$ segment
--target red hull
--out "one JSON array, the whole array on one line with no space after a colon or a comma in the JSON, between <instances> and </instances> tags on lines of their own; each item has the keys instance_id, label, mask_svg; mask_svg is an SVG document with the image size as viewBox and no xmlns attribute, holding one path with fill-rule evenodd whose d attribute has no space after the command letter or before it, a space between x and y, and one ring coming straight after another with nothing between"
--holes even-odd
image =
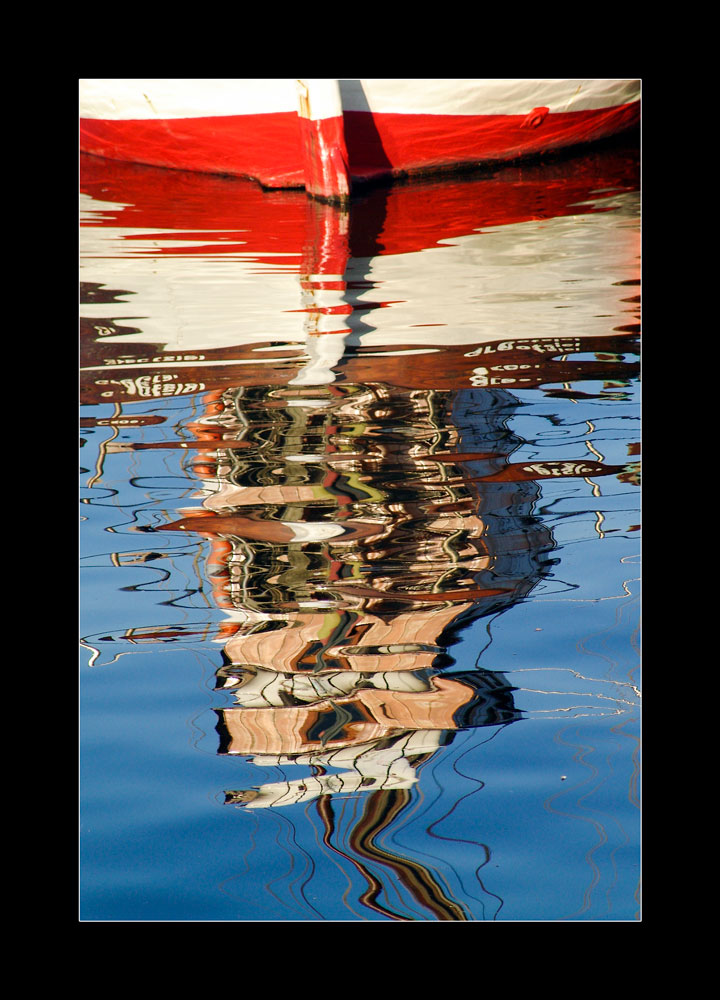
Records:
<instances>
[{"instance_id":1,"label":"red hull","mask_svg":"<svg viewBox=\"0 0 720 1000\"><path fill-rule=\"evenodd\" d=\"M552 114L541 108L526 116L498 115L374 114L370 112L344 111L343 128L349 178L356 182L415 173L427 173L546 154L567 147L598 141L639 124L639 101L613 108ZM134 120L80 119L80 145L83 152L112 159L191 171L252 177L268 188L308 187L310 194L333 196L331 188L343 172L341 162L329 181L308 179L306 152L308 141L336 147L338 126L335 120L315 122L305 122L292 111L262 114L218 117Z\"/></svg>"},{"instance_id":2,"label":"red hull","mask_svg":"<svg viewBox=\"0 0 720 1000\"><path fill-rule=\"evenodd\" d=\"M374 114L349 111L344 114L346 140L352 177L359 180L381 176L434 171L462 166L512 161L606 138L636 125L639 120L639 104L635 103L621 107L596 111L569 112L561 114L542 114L547 109L536 109L539 113L533 116L490 115L486 116Z\"/></svg>"},{"instance_id":3,"label":"red hull","mask_svg":"<svg viewBox=\"0 0 720 1000\"><path fill-rule=\"evenodd\" d=\"M293 111L251 115L157 120L116 120L80 119L80 151L110 159L197 172L244 176L256 179L266 187L303 187L305 183L305 164L298 116Z\"/></svg>"}]
</instances>

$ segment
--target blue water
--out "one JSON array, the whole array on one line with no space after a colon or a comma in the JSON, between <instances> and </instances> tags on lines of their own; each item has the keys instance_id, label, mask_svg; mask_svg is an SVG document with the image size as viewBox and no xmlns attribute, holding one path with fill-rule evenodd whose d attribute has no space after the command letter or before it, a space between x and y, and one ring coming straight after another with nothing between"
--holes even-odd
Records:
<instances>
[{"instance_id":1,"label":"blue water","mask_svg":"<svg viewBox=\"0 0 720 1000\"><path fill-rule=\"evenodd\" d=\"M271 333L288 319L284 292L297 285L303 246L272 244L267 252L297 253L298 263L239 257L228 316L248 312L259 332L246 366L220 367L202 389L170 364L180 351L202 353L201 334L170 308L181 288L196 303L217 277L212 252L230 226L209 218L198 245L170 275L173 247L193 233L182 215L182 175L91 161L82 279L123 293L89 305L81 431L80 916L83 921L637 921L640 917L640 523L638 469L640 410L637 337L629 334L639 262L623 241L640 230L636 192L623 181L604 210L487 226L490 259L475 232L449 236L436 288L432 255L444 244L441 218L428 248L372 258L350 254L346 274L372 276L372 299L405 304L360 309L348 286L343 295L352 304L344 355L326 362L324 381L289 384L303 360L302 339ZM319 635L314 668L280 657L252 666L268 676L262 708L240 707L246 687L225 686L226 668L243 666L235 651L253 628L292 638L307 615L377 615L392 623L458 607L456 627L418 641L444 653L416 672L404 662L383 676L429 677L431 693L453 683L472 693L447 728L397 723L371 739L345 717L383 719L392 709L373 699L380 674L364 673L353 695L335 700L337 728L298 730L294 752L243 743L256 711L278 735L300 702L270 701L270 689L281 673L288 685L326 676L325 659L342 673L359 662L362 634L341 654ZM469 363L457 374L442 334L433 343L438 368L454 372L431 389L426 370L399 389L367 345L373 332L401 350L418 349L402 310L417 305L431 323L444 315ZM476 351L517 338L549 335L555 322L558 336L589 329L577 350L538 353L538 384L523 383L515 366L495 388L483 385ZM381 542L255 540L242 527L201 533L217 512L241 518L254 511L264 532L280 524L339 525L381 518L391 533ZM129 370L186 380L189 390L122 397L98 373L104 350L116 381L127 358L169 358L167 365ZM206 360L232 347L232 334L221 335L220 291L210 290ZM220 189L242 216L243 204L278 197L229 180L212 179L213 209ZM228 440L250 442L242 448L196 447L201 428L214 429L221 400ZM361 784L317 795L292 785L356 773L372 774ZM358 468L304 507L289 488L330 483L329 471ZM350 589L369 584L405 595L384 603L334 585L342 563ZM245 501L259 483L285 490L281 507ZM231 228L269 242L256 207ZM290 782L295 794L257 808L270 784ZM261 381L268 346L301 361L283 362ZM205 516L188 531L165 530L191 511ZM327 457L333 446L364 457L344 466ZM343 409L371 384L380 402ZM532 300L536 330L522 328L523 309ZM137 170L157 200L141 204ZM232 549L237 577L217 575ZM397 749L408 738L422 741L423 753ZM263 573L243 575L249 550ZM476 457L430 461L428 456L470 453ZM218 510L212 497L228 495L234 502ZM350 756L319 760L333 746ZM301 756L318 731L316 756ZM175 343L153 332L162 327L178 334ZM485 543L493 556L487 565L477 556ZM506 469L516 470L506 481L487 478ZM448 295L447 273L457 274L457 288ZM173 198L178 224L167 224ZM604 174L596 198L608 197Z\"/></svg>"}]
</instances>

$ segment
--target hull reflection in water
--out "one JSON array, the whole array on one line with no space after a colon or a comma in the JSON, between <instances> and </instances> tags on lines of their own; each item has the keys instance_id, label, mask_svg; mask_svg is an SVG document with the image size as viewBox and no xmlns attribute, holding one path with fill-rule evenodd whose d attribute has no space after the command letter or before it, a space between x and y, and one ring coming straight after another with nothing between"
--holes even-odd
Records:
<instances>
[{"instance_id":1,"label":"hull reflection in water","mask_svg":"<svg viewBox=\"0 0 720 1000\"><path fill-rule=\"evenodd\" d=\"M291 193L267 194L241 183L89 161L83 166L89 218L84 237L81 400L102 415L85 426L111 428L88 479L89 490L102 489L107 464L126 457L133 490L157 453L168 470L178 460L182 480L171 503L162 492L144 494L120 530L132 534L132 551L112 553L114 568L204 552L198 598L159 601L163 622L95 632L85 640L92 666L116 662L125 643L207 644L214 654L213 763L242 770L236 783L224 771L221 799L262 823L301 812L317 818L323 849L346 860L365 880L358 900L381 919L429 919L479 919L473 903L448 886L417 843L403 854L387 845L422 796L423 777L473 730L496 731L524 718L511 675L482 665L482 651L463 641L474 625L518 608L552 573L558 554L549 519L539 514L543 480L637 482L635 467L577 455L527 461L526 442L511 429L524 390L573 403L584 395L610 401L636 372L638 324L630 286L637 284L636 157L611 151L543 168L504 168L483 180L409 186L371 192L344 214ZM490 859L489 849L461 832L474 876ZM387 879L400 883L414 901L408 909L391 906ZM463 796L449 784L450 814ZM141 535L154 547L136 552Z\"/></svg>"},{"instance_id":2,"label":"hull reflection in water","mask_svg":"<svg viewBox=\"0 0 720 1000\"><path fill-rule=\"evenodd\" d=\"M412 389L468 385L530 388L546 381L563 382L578 367L562 360L583 350L604 351L612 341L637 335L639 326L628 308L628 285L637 282L639 241L636 223L637 158L626 151L610 151L542 167L504 168L483 179L415 184L374 191L344 214L291 191L269 195L243 183L110 163L101 168L92 159L84 165L86 221L84 232L81 393L83 402L129 403L222 390L229 385L253 386L380 382Z\"/></svg>"}]
</instances>

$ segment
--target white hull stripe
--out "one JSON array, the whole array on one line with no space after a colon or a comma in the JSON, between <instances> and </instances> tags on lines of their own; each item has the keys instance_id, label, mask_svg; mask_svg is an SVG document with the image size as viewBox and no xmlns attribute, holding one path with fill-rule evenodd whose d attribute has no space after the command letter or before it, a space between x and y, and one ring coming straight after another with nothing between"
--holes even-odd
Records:
<instances>
[{"instance_id":1,"label":"white hull stripe","mask_svg":"<svg viewBox=\"0 0 720 1000\"><path fill-rule=\"evenodd\" d=\"M640 99L640 80L582 80L480 79L402 80L396 79L342 80L224 79L85 79L80 81L79 112L81 118L109 120L155 120L265 114L301 111L303 93L308 97L311 119L336 117L341 106L344 111L371 111L377 114L490 115L526 115L533 107L546 106L551 113L593 110L621 105Z\"/></svg>"}]
</instances>

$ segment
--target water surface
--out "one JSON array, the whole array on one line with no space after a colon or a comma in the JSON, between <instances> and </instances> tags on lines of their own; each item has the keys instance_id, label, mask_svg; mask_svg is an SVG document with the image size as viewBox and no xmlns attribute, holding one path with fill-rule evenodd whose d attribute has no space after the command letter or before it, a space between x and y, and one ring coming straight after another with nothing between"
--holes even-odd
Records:
<instances>
[{"instance_id":1,"label":"water surface","mask_svg":"<svg viewBox=\"0 0 720 1000\"><path fill-rule=\"evenodd\" d=\"M82 158L81 453L81 919L95 921L631 921L639 918L639 197L637 148L631 140L581 155L459 179L399 184L358 195L348 214L309 201L302 192L267 192L252 183Z\"/></svg>"}]
</instances>

